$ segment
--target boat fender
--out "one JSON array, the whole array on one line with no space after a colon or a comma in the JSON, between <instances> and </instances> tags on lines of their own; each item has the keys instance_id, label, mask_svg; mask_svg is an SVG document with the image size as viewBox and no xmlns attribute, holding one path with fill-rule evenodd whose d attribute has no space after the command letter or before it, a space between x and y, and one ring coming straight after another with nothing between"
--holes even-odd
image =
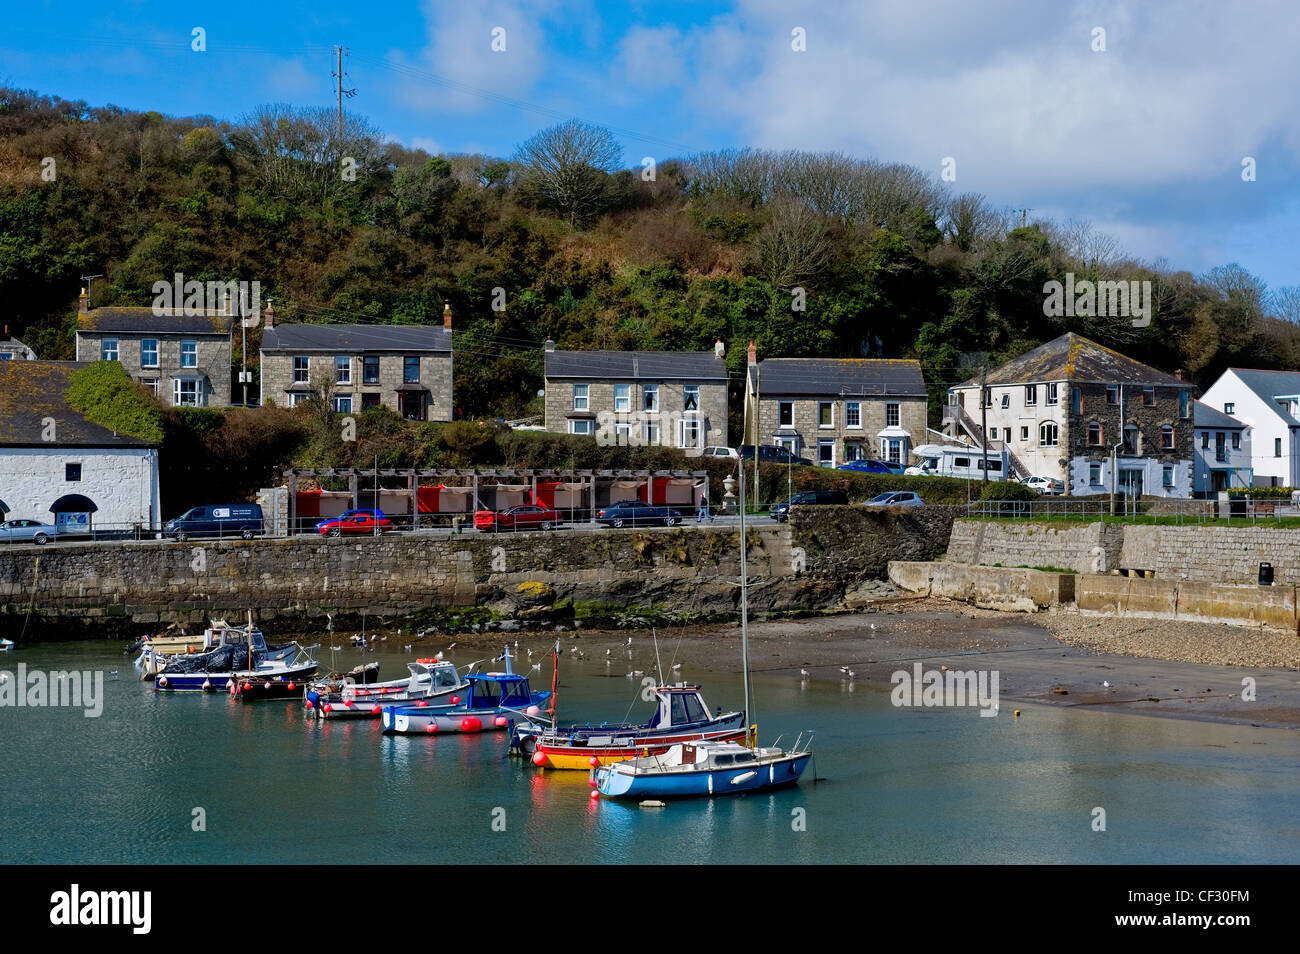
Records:
<instances>
[{"instance_id":1,"label":"boat fender","mask_svg":"<svg viewBox=\"0 0 1300 954\"><path fill-rule=\"evenodd\" d=\"M313 701L310 697L306 699L305 706L306 708L311 709L315 707Z\"/></svg>"},{"instance_id":2,"label":"boat fender","mask_svg":"<svg viewBox=\"0 0 1300 954\"><path fill-rule=\"evenodd\" d=\"M295 688L295 684L291 681L290 681L287 686L288 691L292 692Z\"/></svg>"},{"instance_id":3,"label":"boat fender","mask_svg":"<svg viewBox=\"0 0 1300 954\"><path fill-rule=\"evenodd\" d=\"M592 768L596 768L600 765L600 761L598 757L593 755L593 756L589 758L588 763Z\"/></svg>"},{"instance_id":4,"label":"boat fender","mask_svg":"<svg viewBox=\"0 0 1300 954\"><path fill-rule=\"evenodd\" d=\"M546 754L540 751L536 751L532 756L532 762L539 767L544 766L547 762Z\"/></svg>"},{"instance_id":5,"label":"boat fender","mask_svg":"<svg viewBox=\"0 0 1300 954\"><path fill-rule=\"evenodd\" d=\"M381 707L377 704L373 706L371 710L372 714L379 714L381 711Z\"/></svg>"},{"instance_id":6,"label":"boat fender","mask_svg":"<svg viewBox=\"0 0 1300 954\"><path fill-rule=\"evenodd\" d=\"M231 679L228 684L228 689L229 693L233 696L237 694L238 690L238 684L237 680Z\"/></svg>"},{"instance_id":7,"label":"boat fender","mask_svg":"<svg viewBox=\"0 0 1300 954\"><path fill-rule=\"evenodd\" d=\"M541 711L536 705L530 705L524 712L529 716L535 718L539 716Z\"/></svg>"},{"instance_id":8,"label":"boat fender","mask_svg":"<svg viewBox=\"0 0 1300 954\"><path fill-rule=\"evenodd\" d=\"M597 780L592 776L589 780L589 785L593 788L597 788L598 784Z\"/></svg>"},{"instance_id":9,"label":"boat fender","mask_svg":"<svg viewBox=\"0 0 1300 954\"><path fill-rule=\"evenodd\" d=\"M499 715L494 718L494 725L499 728L505 727L509 721L505 716Z\"/></svg>"},{"instance_id":10,"label":"boat fender","mask_svg":"<svg viewBox=\"0 0 1300 954\"><path fill-rule=\"evenodd\" d=\"M168 684L168 679L164 676L162 676L157 678L157 683L161 688L166 688Z\"/></svg>"},{"instance_id":11,"label":"boat fender","mask_svg":"<svg viewBox=\"0 0 1300 954\"><path fill-rule=\"evenodd\" d=\"M420 700L415 704L419 707L426 707L428 703L424 700Z\"/></svg>"},{"instance_id":12,"label":"boat fender","mask_svg":"<svg viewBox=\"0 0 1300 954\"><path fill-rule=\"evenodd\" d=\"M426 732L431 734L438 732L438 726L436 722L430 722L426 727Z\"/></svg>"},{"instance_id":13,"label":"boat fender","mask_svg":"<svg viewBox=\"0 0 1300 954\"><path fill-rule=\"evenodd\" d=\"M210 691L212 687L210 680L206 679L202 685L203 691Z\"/></svg>"},{"instance_id":14,"label":"boat fender","mask_svg":"<svg viewBox=\"0 0 1300 954\"><path fill-rule=\"evenodd\" d=\"M252 687L251 682L246 681L243 686L244 691L251 691Z\"/></svg>"},{"instance_id":15,"label":"boat fender","mask_svg":"<svg viewBox=\"0 0 1300 954\"><path fill-rule=\"evenodd\" d=\"M450 700L452 705L460 705L460 699L458 695L453 695Z\"/></svg>"},{"instance_id":16,"label":"boat fender","mask_svg":"<svg viewBox=\"0 0 1300 954\"><path fill-rule=\"evenodd\" d=\"M351 708L353 704L352 699L344 699L344 706L347 708Z\"/></svg>"},{"instance_id":17,"label":"boat fender","mask_svg":"<svg viewBox=\"0 0 1300 954\"><path fill-rule=\"evenodd\" d=\"M476 732L481 730L482 726L481 720L476 717L467 717L461 720L461 729L465 732Z\"/></svg>"},{"instance_id":18,"label":"boat fender","mask_svg":"<svg viewBox=\"0 0 1300 954\"><path fill-rule=\"evenodd\" d=\"M599 798L600 794L598 790L593 788L592 792L590 794L590 799L595 800Z\"/></svg>"},{"instance_id":19,"label":"boat fender","mask_svg":"<svg viewBox=\"0 0 1300 954\"><path fill-rule=\"evenodd\" d=\"M332 712L333 705L329 703L327 703L323 706L323 710L327 713Z\"/></svg>"}]
</instances>

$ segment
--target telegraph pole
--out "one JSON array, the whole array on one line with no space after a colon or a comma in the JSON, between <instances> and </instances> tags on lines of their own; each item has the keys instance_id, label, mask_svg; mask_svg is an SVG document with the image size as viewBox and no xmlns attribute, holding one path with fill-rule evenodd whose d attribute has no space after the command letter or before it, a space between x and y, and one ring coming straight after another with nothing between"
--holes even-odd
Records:
<instances>
[{"instance_id":1,"label":"telegraph pole","mask_svg":"<svg viewBox=\"0 0 1300 954\"><path fill-rule=\"evenodd\" d=\"M340 45L335 47L336 57L336 71L333 75L336 79L337 111L337 137L341 147L343 136L343 97L352 98L357 94L356 88L345 89L343 83L345 75L342 65L342 57L350 52Z\"/></svg>"},{"instance_id":2,"label":"telegraph pole","mask_svg":"<svg viewBox=\"0 0 1300 954\"><path fill-rule=\"evenodd\" d=\"M980 393L981 415L982 473L982 489L987 487L988 478L987 457L987 414L988 398L987 375L987 362L981 366L981 388Z\"/></svg>"}]
</instances>

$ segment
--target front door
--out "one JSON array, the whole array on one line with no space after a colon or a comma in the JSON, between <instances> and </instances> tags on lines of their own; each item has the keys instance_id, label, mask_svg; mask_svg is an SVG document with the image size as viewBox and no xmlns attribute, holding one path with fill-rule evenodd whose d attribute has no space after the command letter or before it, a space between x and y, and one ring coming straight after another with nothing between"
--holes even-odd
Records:
<instances>
[{"instance_id":1,"label":"front door","mask_svg":"<svg viewBox=\"0 0 1300 954\"><path fill-rule=\"evenodd\" d=\"M1228 490L1228 472L1224 470L1213 470L1211 473L1211 490L1215 493Z\"/></svg>"},{"instance_id":2,"label":"front door","mask_svg":"<svg viewBox=\"0 0 1300 954\"><path fill-rule=\"evenodd\" d=\"M1127 497L1141 497L1143 490L1143 471L1139 469L1126 469L1120 471L1120 488Z\"/></svg>"},{"instance_id":3,"label":"front door","mask_svg":"<svg viewBox=\"0 0 1300 954\"><path fill-rule=\"evenodd\" d=\"M399 413L402 418L415 421L424 420L424 395L420 392L409 392L403 391L398 393Z\"/></svg>"}]
</instances>

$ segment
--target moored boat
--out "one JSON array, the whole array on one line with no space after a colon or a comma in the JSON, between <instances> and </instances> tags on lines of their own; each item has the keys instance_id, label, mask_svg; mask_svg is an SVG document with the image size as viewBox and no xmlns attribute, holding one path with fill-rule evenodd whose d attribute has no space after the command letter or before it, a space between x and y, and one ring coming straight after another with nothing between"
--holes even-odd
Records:
<instances>
[{"instance_id":1,"label":"moored boat","mask_svg":"<svg viewBox=\"0 0 1300 954\"><path fill-rule=\"evenodd\" d=\"M471 684L461 676L453 662L436 658L419 659L407 664L410 674L406 679L364 684L346 681L313 683L306 691L305 705L320 719L355 718L378 718L384 706L424 701L428 704L459 705L460 699L450 700L458 694L467 694Z\"/></svg>"},{"instance_id":2,"label":"moored boat","mask_svg":"<svg viewBox=\"0 0 1300 954\"><path fill-rule=\"evenodd\" d=\"M507 729L516 718L537 718L551 692L531 692L527 676L513 673L508 646L504 658L506 665L505 671L467 675L468 687L463 702L446 705L429 704L425 699L410 705L394 705L381 707L382 730L388 734L434 734L448 732L465 732L498 731Z\"/></svg>"},{"instance_id":3,"label":"moored boat","mask_svg":"<svg viewBox=\"0 0 1300 954\"><path fill-rule=\"evenodd\" d=\"M679 743L673 745L662 755L651 755L592 769L595 788L600 795L613 798L646 799L705 797L777 788L797 783L812 755L800 738L790 749L754 747L732 742Z\"/></svg>"},{"instance_id":4,"label":"moored boat","mask_svg":"<svg viewBox=\"0 0 1300 954\"><path fill-rule=\"evenodd\" d=\"M198 691L241 693L246 682L252 690L255 685L264 689L260 698L283 698L298 693L319 667L305 649L295 642L283 647L268 648L263 635L250 621L247 627L225 627L220 634L220 643L208 651L172 657L158 672L154 682L156 690L173 692ZM245 701L259 698L255 693Z\"/></svg>"}]
</instances>

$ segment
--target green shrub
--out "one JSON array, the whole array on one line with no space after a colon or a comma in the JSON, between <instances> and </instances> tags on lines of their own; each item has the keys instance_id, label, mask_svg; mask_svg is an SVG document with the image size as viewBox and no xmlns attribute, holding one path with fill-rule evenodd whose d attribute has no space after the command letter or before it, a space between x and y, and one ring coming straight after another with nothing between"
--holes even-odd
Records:
<instances>
[{"instance_id":1,"label":"green shrub","mask_svg":"<svg viewBox=\"0 0 1300 954\"><path fill-rule=\"evenodd\" d=\"M990 481L980 492L978 499L982 501L995 500L1022 501L1030 501L1038 499L1040 495L1030 487L1015 481Z\"/></svg>"},{"instance_id":2,"label":"green shrub","mask_svg":"<svg viewBox=\"0 0 1300 954\"><path fill-rule=\"evenodd\" d=\"M131 379L122 365L115 361L98 361L72 374L65 396L71 406L93 422L117 432L159 445L164 437L164 411L148 390Z\"/></svg>"}]
</instances>

